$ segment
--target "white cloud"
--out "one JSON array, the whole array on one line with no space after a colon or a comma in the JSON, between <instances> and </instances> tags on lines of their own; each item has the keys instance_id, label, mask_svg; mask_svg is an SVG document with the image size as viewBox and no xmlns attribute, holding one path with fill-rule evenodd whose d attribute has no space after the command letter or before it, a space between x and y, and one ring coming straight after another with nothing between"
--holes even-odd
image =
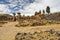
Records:
<instances>
[{"instance_id":1,"label":"white cloud","mask_svg":"<svg viewBox=\"0 0 60 40\"><path fill-rule=\"evenodd\" d=\"M46 6L50 6L51 8L51 12L55 12L60 11L60 7L59 3L60 5L60 0L34 0L36 1L32 3L28 3L30 2L28 0L8 0L6 1L11 3L9 4L4 5L6 4L0 4L0 14L1 12L4 13L10 13L12 10L14 12L11 8L10 10L9 7L12 8L16 6L17 6L22 7L22 5L24 9L20 9L19 11L15 11L17 12L21 12L23 16L24 15L34 15L34 12L37 11L45 9L46 11ZM19 8L17 7L15 8L13 9L15 9ZM29 2L25 2L27 1L28 1ZM19 6L19 5L20 5L21 6Z\"/></svg>"},{"instance_id":2,"label":"white cloud","mask_svg":"<svg viewBox=\"0 0 60 40\"><path fill-rule=\"evenodd\" d=\"M0 4L0 13L9 13L10 11L6 5L2 4Z\"/></svg>"},{"instance_id":3,"label":"white cloud","mask_svg":"<svg viewBox=\"0 0 60 40\"><path fill-rule=\"evenodd\" d=\"M36 0L35 2L30 4L31 5L26 6L24 10L22 12L23 14L28 15L33 15L35 11L37 11L45 9L46 11L46 6L50 6L51 8L51 12L55 12L60 11L60 5L58 5L60 1L60 0ZM57 6L56 7L56 5L57 5Z\"/></svg>"}]
</instances>

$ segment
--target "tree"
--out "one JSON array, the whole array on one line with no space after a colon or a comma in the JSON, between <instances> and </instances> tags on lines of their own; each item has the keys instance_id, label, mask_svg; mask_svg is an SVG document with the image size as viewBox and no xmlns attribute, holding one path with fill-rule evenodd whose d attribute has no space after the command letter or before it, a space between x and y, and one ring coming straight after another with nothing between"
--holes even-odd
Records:
<instances>
[{"instance_id":1,"label":"tree","mask_svg":"<svg viewBox=\"0 0 60 40\"><path fill-rule=\"evenodd\" d=\"M50 8L51 7L47 6L46 11L49 15L50 12Z\"/></svg>"},{"instance_id":2,"label":"tree","mask_svg":"<svg viewBox=\"0 0 60 40\"><path fill-rule=\"evenodd\" d=\"M43 10L43 17L45 17L45 16L44 13L45 15L45 10Z\"/></svg>"},{"instance_id":3,"label":"tree","mask_svg":"<svg viewBox=\"0 0 60 40\"><path fill-rule=\"evenodd\" d=\"M43 14L45 14L45 10L43 10Z\"/></svg>"},{"instance_id":4,"label":"tree","mask_svg":"<svg viewBox=\"0 0 60 40\"><path fill-rule=\"evenodd\" d=\"M39 12L41 15L41 10Z\"/></svg>"}]
</instances>

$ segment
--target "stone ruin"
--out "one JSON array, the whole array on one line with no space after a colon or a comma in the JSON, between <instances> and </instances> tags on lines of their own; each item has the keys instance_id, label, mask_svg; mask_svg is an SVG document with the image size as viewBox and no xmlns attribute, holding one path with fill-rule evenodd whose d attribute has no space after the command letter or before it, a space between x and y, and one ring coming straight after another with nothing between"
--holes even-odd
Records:
<instances>
[{"instance_id":1,"label":"stone ruin","mask_svg":"<svg viewBox=\"0 0 60 40\"><path fill-rule=\"evenodd\" d=\"M34 33L28 32L20 32L16 34L15 39L16 40L60 40L60 31L57 31L53 29L49 29L49 30L37 32L38 31L32 32Z\"/></svg>"},{"instance_id":2,"label":"stone ruin","mask_svg":"<svg viewBox=\"0 0 60 40\"><path fill-rule=\"evenodd\" d=\"M41 12L35 12L35 15L31 16L21 16L21 13L16 13L18 14L17 19L18 23L19 22L18 26L33 26L32 22L33 23L36 25L35 23L37 23L37 25L39 25L38 21L39 23L41 19Z\"/></svg>"},{"instance_id":3,"label":"stone ruin","mask_svg":"<svg viewBox=\"0 0 60 40\"><path fill-rule=\"evenodd\" d=\"M18 14L16 18L17 22L18 20L18 26L17 24L18 27L23 26L38 26L50 24L60 24L60 22L55 20L49 19L48 15L45 15L41 14L41 11L37 12L34 12L36 13L32 16L21 16L21 13L16 13Z\"/></svg>"}]
</instances>

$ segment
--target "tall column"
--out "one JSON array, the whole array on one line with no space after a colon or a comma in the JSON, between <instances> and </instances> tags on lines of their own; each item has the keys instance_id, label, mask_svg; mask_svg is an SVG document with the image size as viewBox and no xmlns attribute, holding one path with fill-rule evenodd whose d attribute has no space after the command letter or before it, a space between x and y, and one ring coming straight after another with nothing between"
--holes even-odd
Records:
<instances>
[{"instance_id":1,"label":"tall column","mask_svg":"<svg viewBox=\"0 0 60 40\"><path fill-rule=\"evenodd\" d=\"M17 20L19 21L21 17L21 13L17 13L18 15Z\"/></svg>"},{"instance_id":2,"label":"tall column","mask_svg":"<svg viewBox=\"0 0 60 40\"><path fill-rule=\"evenodd\" d=\"M17 14L13 13L13 21L16 21L16 16L15 15Z\"/></svg>"}]
</instances>

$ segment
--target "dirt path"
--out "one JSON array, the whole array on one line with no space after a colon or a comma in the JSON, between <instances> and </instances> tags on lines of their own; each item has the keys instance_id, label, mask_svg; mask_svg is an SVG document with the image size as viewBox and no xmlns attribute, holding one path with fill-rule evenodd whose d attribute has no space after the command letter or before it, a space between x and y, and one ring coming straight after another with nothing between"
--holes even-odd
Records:
<instances>
[{"instance_id":1,"label":"dirt path","mask_svg":"<svg viewBox=\"0 0 60 40\"><path fill-rule=\"evenodd\" d=\"M5 24L4 23L3 27L13 27L17 24L19 23L17 22L9 22Z\"/></svg>"},{"instance_id":2,"label":"dirt path","mask_svg":"<svg viewBox=\"0 0 60 40\"><path fill-rule=\"evenodd\" d=\"M0 27L0 40L14 40L16 38L14 38L16 34L19 30L19 28L15 27L14 26L18 23L16 22L9 22L5 24L4 23L3 27Z\"/></svg>"}]
</instances>

